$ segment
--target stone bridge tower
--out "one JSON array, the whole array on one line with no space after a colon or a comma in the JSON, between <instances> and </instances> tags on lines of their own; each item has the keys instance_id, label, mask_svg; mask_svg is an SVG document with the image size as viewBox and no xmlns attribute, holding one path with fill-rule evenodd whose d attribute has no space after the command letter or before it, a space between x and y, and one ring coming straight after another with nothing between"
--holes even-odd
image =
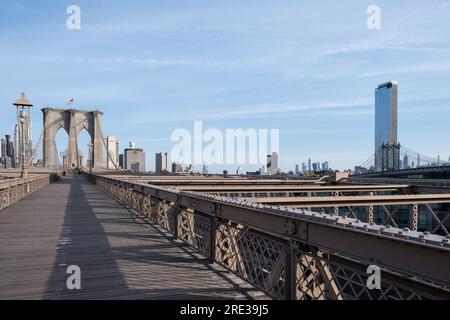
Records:
<instances>
[{"instance_id":1,"label":"stone bridge tower","mask_svg":"<svg viewBox=\"0 0 450 320\"><path fill-rule=\"evenodd\" d=\"M106 152L101 131L103 113L99 111L82 111L71 109L66 110L62 109L42 108L44 122L43 145L43 153L44 167L49 168L56 166L55 136L60 129L64 129L69 136L67 154L66 156L69 169L73 169L81 166L79 154L78 137L82 130L86 129L90 136L93 146L91 158L93 170L102 170L106 168L106 160L104 156Z\"/></svg>"}]
</instances>

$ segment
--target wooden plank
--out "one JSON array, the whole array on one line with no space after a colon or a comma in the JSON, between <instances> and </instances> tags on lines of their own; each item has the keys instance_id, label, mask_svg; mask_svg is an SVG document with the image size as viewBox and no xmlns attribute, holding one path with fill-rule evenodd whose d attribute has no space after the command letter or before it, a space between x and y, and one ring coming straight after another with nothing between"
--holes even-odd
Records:
<instances>
[{"instance_id":1,"label":"wooden plank","mask_svg":"<svg viewBox=\"0 0 450 320\"><path fill-rule=\"evenodd\" d=\"M27 198L0 212L0 299L252 299L267 298L263 293L255 289L250 285L217 265L213 265L185 245L177 241L157 226L149 224L135 217L126 209L87 181L84 177L75 176L65 178L60 182L48 186ZM66 271L68 265L78 265L81 269L81 290L70 291L66 287L67 276Z\"/></svg>"}]
</instances>

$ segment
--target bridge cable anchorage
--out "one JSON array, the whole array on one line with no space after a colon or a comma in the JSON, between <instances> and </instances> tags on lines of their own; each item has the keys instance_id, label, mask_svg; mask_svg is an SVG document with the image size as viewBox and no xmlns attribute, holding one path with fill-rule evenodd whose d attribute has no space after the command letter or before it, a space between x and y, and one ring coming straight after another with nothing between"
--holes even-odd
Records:
<instances>
[{"instance_id":1,"label":"bridge cable anchorage","mask_svg":"<svg viewBox=\"0 0 450 320\"><path fill-rule=\"evenodd\" d=\"M104 134L103 136L102 128L99 122L97 117L94 117L100 132L101 138L104 146L106 150L107 155L107 159L109 158L113 164L116 170L119 170L116 160L112 158L112 157L108 149L107 144L105 141ZM108 159L107 162L108 164Z\"/></svg>"}]
</instances>

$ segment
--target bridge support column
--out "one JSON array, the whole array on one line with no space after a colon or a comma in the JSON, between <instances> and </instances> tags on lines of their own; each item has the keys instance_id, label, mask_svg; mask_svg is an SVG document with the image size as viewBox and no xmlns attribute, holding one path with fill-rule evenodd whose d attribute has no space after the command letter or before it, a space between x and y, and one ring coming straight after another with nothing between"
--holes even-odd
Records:
<instances>
[{"instance_id":1,"label":"bridge support column","mask_svg":"<svg viewBox=\"0 0 450 320\"><path fill-rule=\"evenodd\" d=\"M374 206L368 206L366 209L366 221L369 223L374 223Z\"/></svg>"},{"instance_id":2,"label":"bridge support column","mask_svg":"<svg viewBox=\"0 0 450 320\"><path fill-rule=\"evenodd\" d=\"M78 150L77 139L78 132L76 126L75 110L70 110L70 118L69 123L70 123L68 148L67 153L67 163L68 169L73 169L77 167L80 167L79 164Z\"/></svg>"},{"instance_id":3,"label":"bridge support column","mask_svg":"<svg viewBox=\"0 0 450 320\"><path fill-rule=\"evenodd\" d=\"M308 198L312 197L312 192L308 192L307 195L307 197L310 197ZM308 206L307 211L312 211L312 209L313 208L309 207Z\"/></svg>"},{"instance_id":4,"label":"bridge support column","mask_svg":"<svg viewBox=\"0 0 450 320\"><path fill-rule=\"evenodd\" d=\"M106 168L106 159L104 159L103 150L107 148L104 145L100 126L102 122L102 113L100 112L94 112L94 137L93 141L94 147L93 162L93 169L96 170L101 170Z\"/></svg>"},{"instance_id":5,"label":"bridge support column","mask_svg":"<svg viewBox=\"0 0 450 320\"><path fill-rule=\"evenodd\" d=\"M296 270L297 272L297 267L296 250L298 249L298 245L295 242L289 241L286 244L285 249L286 255L285 259L284 282L285 296L285 300L297 300L297 278L296 280L297 275Z\"/></svg>"},{"instance_id":6,"label":"bridge support column","mask_svg":"<svg viewBox=\"0 0 450 320\"><path fill-rule=\"evenodd\" d=\"M90 160L93 165L92 169L101 170L106 168L106 160L104 156L106 148L102 137L101 126L103 113L99 111L82 111L71 109L60 109L46 108L42 109L44 116L43 149L44 157L44 167L50 168L58 164L56 160L59 158L56 148L55 141L55 137L58 131L61 127L66 131L69 136L66 158L68 168L81 167L77 140L81 130L86 129L90 136L93 143L93 154L88 155L93 158Z\"/></svg>"},{"instance_id":7,"label":"bridge support column","mask_svg":"<svg viewBox=\"0 0 450 320\"><path fill-rule=\"evenodd\" d=\"M414 204L410 206L409 226L410 229L414 231L417 231L418 227L418 220L419 206L418 204Z\"/></svg>"},{"instance_id":8,"label":"bridge support column","mask_svg":"<svg viewBox=\"0 0 450 320\"><path fill-rule=\"evenodd\" d=\"M212 216L211 215L210 222L210 247L209 258L212 263L214 263L216 258L216 238L217 236L216 231L218 222L216 217Z\"/></svg>"}]
</instances>

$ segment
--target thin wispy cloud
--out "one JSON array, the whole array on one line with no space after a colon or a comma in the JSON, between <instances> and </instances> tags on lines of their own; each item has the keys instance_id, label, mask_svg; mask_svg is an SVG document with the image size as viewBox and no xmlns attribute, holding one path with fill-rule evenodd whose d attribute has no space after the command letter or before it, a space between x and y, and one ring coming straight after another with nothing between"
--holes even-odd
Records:
<instances>
[{"instance_id":1,"label":"thin wispy cloud","mask_svg":"<svg viewBox=\"0 0 450 320\"><path fill-rule=\"evenodd\" d=\"M222 120L253 119L279 117L286 116L311 114L312 112L341 110L351 108L362 108L370 106L370 99L357 99L353 100L338 102L315 102L304 104L295 104L291 103L279 104L262 104L229 108L222 108L228 111L217 111L213 112L204 110L191 112L188 114L180 114L179 116L163 117L145 116L133 117L129 117L127 121L134 124L157 123L162 121L173 122L187 121L204 120ZM161 110L169 109L171 108L157 108Z\"/></svg>"},{"instance_id":2,"label":"thin wispy cloud","mask_svg":"<svg viewBox=\"0 0 450 320\"><path fill-rule=\"evenodd\" d=\"M432 73L430 72L437 73L446 72L450 71L450 61L439 61L437 62L423 63L410 65L406 65L394 68L383 69L369 72L365 72L360 75L361 78L368 77L391 76L396 76L405 74L428 73Z\"/></svg>"},{"instance_id":3,"label":"thin wispy cloud","mask_svg":"<svg viewBox=\"0 0 450 320\"><path fill-rule=\"evenodd\" d=\"M257 119L270 119L284 117L290 118L301 117L332 116L370 116L374 115L374 100L365 98L350 100L345 100L338 102L317 102L293 104L294 103L276 104L263 104L247 106L223 108L229 111L204 112L206 111L194 111L187 114L183 114L179 116L173 115L169 117L162 114L158 117L141 115L138 117L129 117L126 122L136 124L145 124L169 122L186 122L199 120L206 121ZM420 99L408 98L399 100L400 105L399 114L405 114L409 113L420 114L431 112L442 112L449 111L449 105L434 105L426 108L413 106L409 106L411 103L416 104L424 101ZM169 109L171 108L157 108L161 110Z\"/></svg>"}]
</instances>

